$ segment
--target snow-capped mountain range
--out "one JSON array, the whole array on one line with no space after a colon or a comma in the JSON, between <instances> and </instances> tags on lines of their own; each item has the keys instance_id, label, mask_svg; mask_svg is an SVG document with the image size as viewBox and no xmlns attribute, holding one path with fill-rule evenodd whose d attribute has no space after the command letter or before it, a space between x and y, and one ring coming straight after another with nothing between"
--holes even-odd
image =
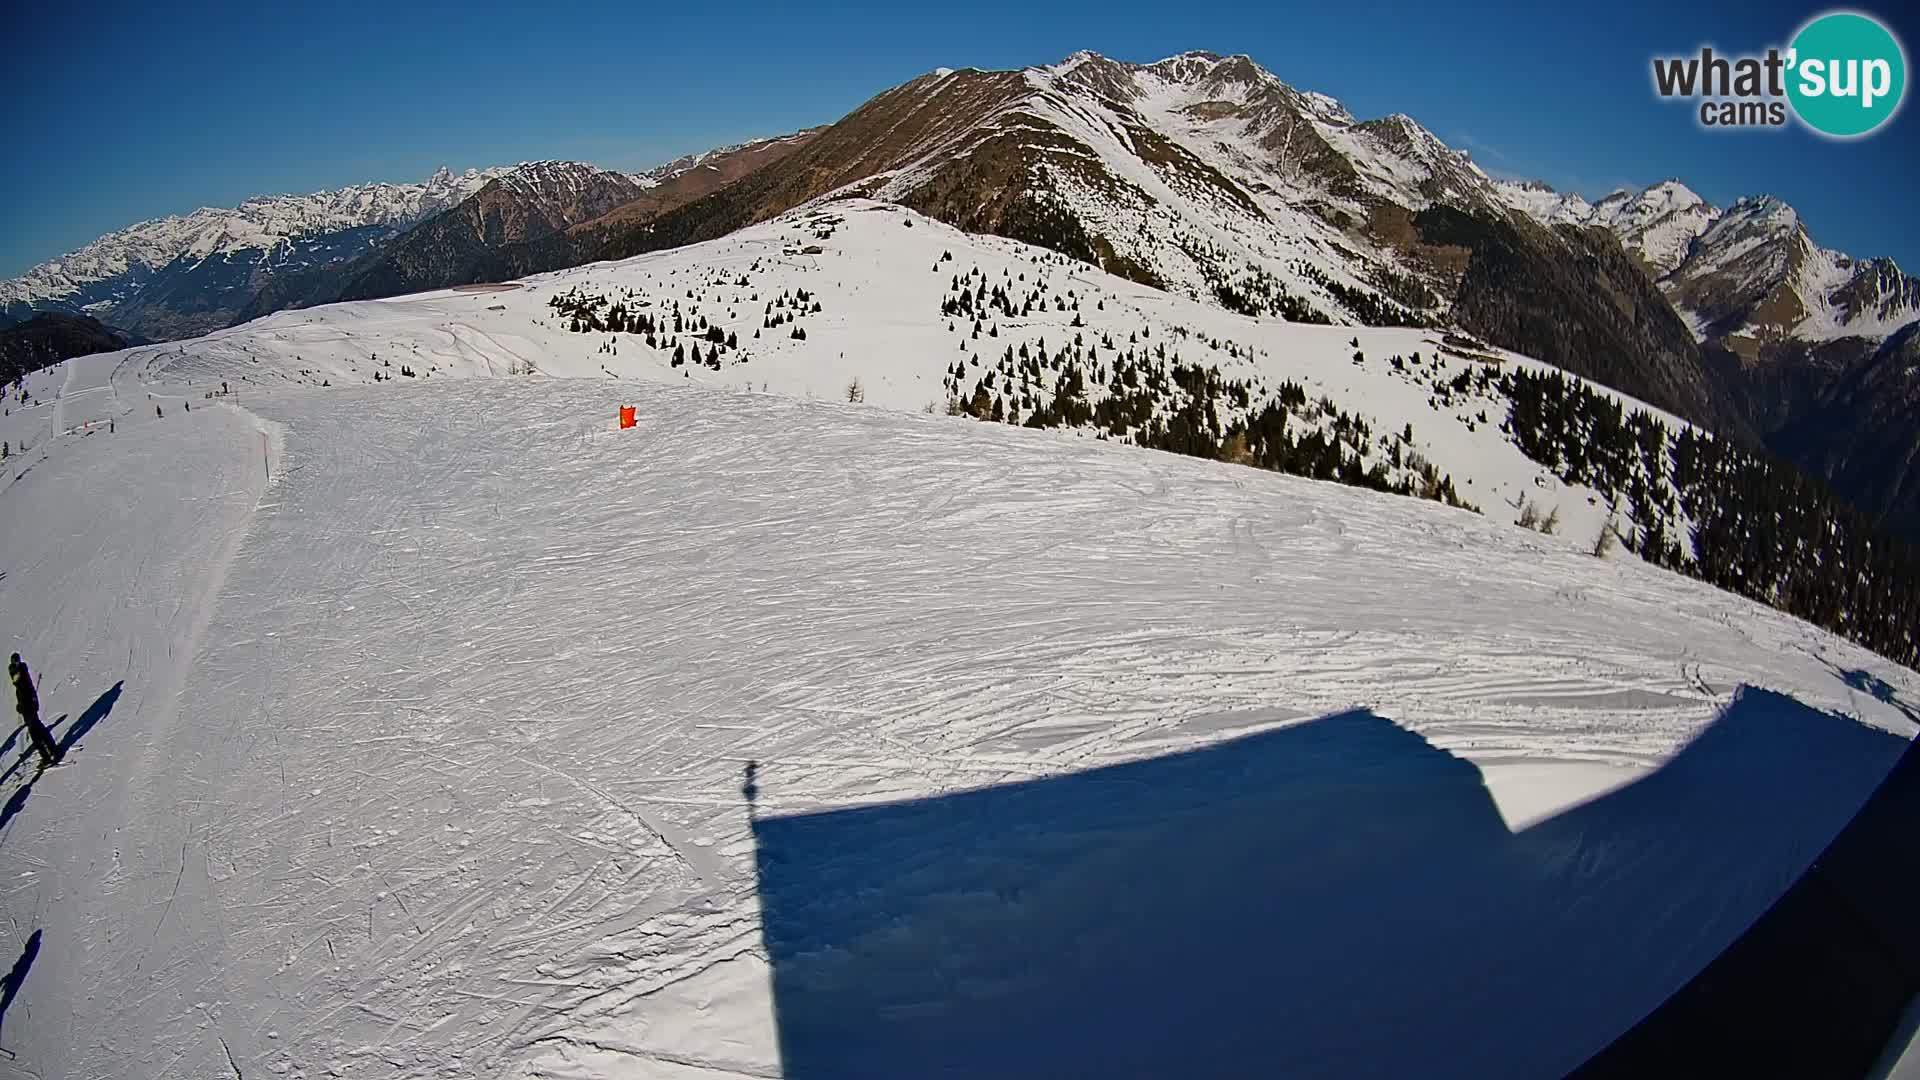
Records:
<instances>
[{"instance_id":1,"label":"snow-capped mountain range","mask_svg":"<svg viewBox=\"0 0 1920 1080\"><path fill-rule=\"evenodd\" d=\"M1652 276L1659 279L1674 270L1687 257L1693 240L1700 236L1719 213L1680 181L1669 179L1638 192L1618 190L1594 204L1576 193L1560 193L1540 182L1499 181L1495 189L1507 203L1545 225L1598 225L1617 234L1625 248L1641 260Z\"/></svg>"},{"instance_id":2,"label":"snow-capped mountain range","mask_svg":"<svg viewBox=\"0 0 1920 1080\"><path fill-rule=\"evenodd\" d=\"M1497 188L1509 204L1544 224L1596 225L1610 229L1658 282L1701 340L1723 341L1740 352L1761 342L1789 339L1820 343L1850 336L1880 341L1920 317L1920 281L1902 273L1891 259L1862 260L1816 245L1795 209L1771 195L1743 198L1724 210L1714 207L1675 178L1636 192L1620 190L1591 205L1577 194L1559 194L1542 184L1503 182Z\"/></svg>"},{"instance_id":3,"label":"snow-capped mountain range","mask_svg":"<svg viewBox=\"0 0 1920 1080\"><path fill-rule=\"evenodd\" d=\"M268 251L293 245L300 238L370 226L404 226L459 203L490 181L514 171L506 168L470 169L457 174L443 168L419 183L370 183L304 195L268 195L251 198L232 208L202 208L187 214L152 219L100 237L76 251L34 267L21 276L0 283L0 305L28 304L87 296L78 306L93 306L113 301L91 293L100 283L162 269L179 259L200 259L249 251Z\"/></svg>"},{"instance_id":4,"label":"snow-capped mountain range","mask_svg":"<svg viewBox=\"0 0 1920 1080\"><path fill-rule=\"evenodd\" d=\"M308 291L407 230L463 203L491 185L522 202L538 200L564 205L592 189L611 187L628 199L674 175L674 164L646 173L621 173L578 162L538 161L453 173L444 167L418 183L372 183L303 195L271 195L249 199L232 208L208 208L134 224L0 284L0 311L16 319L38 309L86 314L146 336L161 339L205 332L282 307L331 298Z\"/></svg>"},{"instance_id":5,"label":"snow-capped mountain range","mask_svg":"<svg viewBox=\"0 0 1920 1080\"><path fill-rule=\"evenodd\" d=\"M1331 96L1294 88L1246 57L1190 52L1140 65L1081 51L1058 63L1011 71L942 68L883 92L831 126L682 159L638 176L558 161L303 197L282 197L133 227L0 287L0 311L14 318L38 306L89 314L152 339L193 336L283 309L518 277L713 239L819 200L857 195L902 205L962 229L1036 244L1142 284L1245 315L1341 325L1456 326L1753 444L1765 441L1836 387L1920 313L1920 284L1886 260L1861 261L1817 246L1792 208L1766 197L1715 208L1676 179L1596 201L1496 179L1404 113L1363 121ZM1885 505L1886 492L1849 492L1870 508ZM1813 450L1779 447L1796 461L1816 460Z\"/></svg>"},{"instance_id":6,"label":"snow-capped mountain range","mask_svg":"<svg viewBox=\"0 0 1920 1080\"><path fill-rule=\"evenodd\" d=\"M1082 51L1057 64L1010 72L941 69L876 98L898 108L907 98L961 107L903 133L889 130L853 180L877 179L880 198L927 203L935 178L981 150L1071 145L1073 151L1032 171L1141 278L1209 301L1251 287L1293 296L1335 322L1356 321L1351 294L1381 295L1380 280L1436 276L1385 234L1376 216L1383 203L1417 212L1439 204L1481 213L1517 210L1543 225L1603 226L1656 278L1699 339L1884 337L1920 314L1920 289L1887 260L1862 261L1816 246L1791 208L1771 199L1744 200L1722 212L1675 179L1594 202L1538 184L1496 180L1405 113L1361 122L1333 97L1291 87L1246 57L1191 52L1141 66ZM339 269L405 230L459 204L496 180L507 198L564 201L592 186L601 196L584 204L604 211L609 187L635 195L743 147L722 147L639 173L618 173L578 162L542 161L457 173L443 169L419 184L372 183L307 195L279 195L138 223L0 284L0 308L17 318L32 308L84 312L152 336L217 327L218 303L177 327L142 310L146 294L168 293L170 309L182 306L182 290L154 278L191 271L210 259L245 262L250 277L313 264ZM1448 282L1422 303L1387 303L1408 319L1447 317ZM250 317L307 297L276 297L234 310ZM993 232L1001 223L988 207L975 223Z\"/></svg>"},{"instance_id":7,"label":"snow-capped mountain range","mask_svg":"<svg viewBox=\"0 0 1920 1080\"><path fill-rule=\"evenodd\" d=\"M494 268L500 254L537 245L565 247L564 234L577 230L636 224L707 194L803 145L812 134L806 132L719 148L680 158L643 174L620 174L577 163L547 163L536 173L524 167L480 189L465 202L418 225L334 277L331 290L308 303L399 295L454 285L501 280L516 274Z\"/></svg>"}]
</instances>

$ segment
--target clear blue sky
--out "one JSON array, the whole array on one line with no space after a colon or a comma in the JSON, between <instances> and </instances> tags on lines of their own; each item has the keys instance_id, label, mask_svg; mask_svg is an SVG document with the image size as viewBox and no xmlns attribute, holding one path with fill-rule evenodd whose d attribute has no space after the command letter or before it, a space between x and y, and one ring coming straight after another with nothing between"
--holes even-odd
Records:
<instances>
[{"instance_id":1,"label":"clear blue sky","mask_svg":"<svg viewBox=\"0 0 1920 1080\"><path fill-rule=\"evenodd\" d=\"M1648 59L1710 45L1737 52L1781 43L1822 6L1619 1L1576 8L1536 3L1481 15L1432 6L1341 0L1310 5L1069 3L882 5L627 4L595 8L517 4L347 3L313 5L31 4L10 14L8 63L0 72L10 129L0 181L0 275L10 275L132 221L279 191L310 191L369 180L419 180L443 163L457 169L541 158L577 158L632 169L710 146L832 121L879 91L937 66L999 68L1052 62L1081 47L1140 62L1195 48L1249 55L1292 85L1334 94L1361 118L1403 110L1498 174L1532 177L1591 196L1676 175L1722 206L1743 193L1774 193L1798 207L1817 241L1859 256L1890 255L1920 273L1920 215L1914 212L1920 109L1911 103L1874 137L1850 143L1824 142L1797 129L1731 134L1700 131L1687 107L1654 100ZM1912 56L1920 45L1920 21L1869 4L1862 9L1892 20Z\"/></svg>"}]
</instances>

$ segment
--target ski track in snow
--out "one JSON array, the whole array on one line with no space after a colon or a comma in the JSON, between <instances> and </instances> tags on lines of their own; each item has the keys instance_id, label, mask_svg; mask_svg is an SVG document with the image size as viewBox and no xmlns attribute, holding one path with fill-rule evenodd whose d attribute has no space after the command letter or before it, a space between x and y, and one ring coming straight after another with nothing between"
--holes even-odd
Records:
<instances>
[{"instance_id":1,"label":"ski track in snow","mask_svg":"<svg viewBox=\"0 0 1920 1080\"><path fill-rule=\"evenodd\" d=\"M23 1076L779 1076L749 813L765 817L949 793L1131 761L1364 706L1480 767L1514 828L1646 772L1707 725L1741 684L1761 684L1908 736L1908 717L1835 678L1835 668L1869 670L1913 701L1920 679L1812 627L1633 560L1594 560L1493 517L1048 432L670 383L486 379L245 394L245 412L168 383L152 350L69 362L57 403L8 416L6 432L33 430L43 458L0 493L0 601L13 647L35 662L48 717L77 716L115 683L124 689L63 766L20 795L24 770L8 774L2 962L36 928L47 940L0 1032ZM1751 880L1772 883L1822 837L1806 834ZM534 347L449 333L452 348L544 356ZM610 430L616 404L639 403L639 429Z\"/></svg>"}]
</instances>

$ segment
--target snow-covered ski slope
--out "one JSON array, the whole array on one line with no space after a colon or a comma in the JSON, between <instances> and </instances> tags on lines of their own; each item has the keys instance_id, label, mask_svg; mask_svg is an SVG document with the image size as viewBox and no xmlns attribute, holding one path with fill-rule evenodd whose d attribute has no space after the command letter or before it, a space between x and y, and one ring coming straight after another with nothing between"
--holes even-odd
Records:
<instances>
[{"instance_id":1,"label":"snow-covered ski slope","mask_svg":"<svg viewBox=\"0 0 1920 1080\"><path fill-rule=\"evenodd\" d=\"M1054 355L1077 346L1093 401L1109 391L1093 374L1126 353L1212 367L1252 385L1255 411L1284 380L1371 423L1375 461L1411 426L1413 439L1403 445L1452 476L1464 500L1512 522L1522 497L1560 518L1559 542L1590 549L1607 511L1594 490L1569 486L1526 457L1500 431L1506 399L1472 391L1447 397L1434 388L1516 367L1546 366L1492 347L1445 351L1443 331L1308 325L1248 317L1129 282L1027 244L965 233L892 204L847 199L824 202L720 240L610 264L595 264L476 291L445 291L281 313L195 341L135 350L183 378L246 387L359 383L411 369L423 379L533 371L553 375L683 382L843 401L850 381L860 380L866 403L912 411L945 410L952 364L964 366L957 386L963 399L1009 350ZM669 324L676 304L690 327L671 338L680 347L712 348L693 327L700 317L738 340L715 369L692 363L676 368L665 331L650 349L640 334L578 331L550 302L571 297L599 299L602 316L616 303ZM973 336L974 315L942 315L956 278L1013 295L1020 313L980 312L981 334ZM1047 369L1031 388L1038 400L1050 400L1056 373ZM806 293L805 312L778 303ZM994 390L1025 388L996 377ZM1682 422L1651 409L1677 431ZM792 320L766 329L768 316ZM1020 300L1041 296L1029 312Z\"/></svg>"},{"instance_id":2,"label":"snow-covered ski slope","mask_svg":"<svg viewBox=\"0 0 1920 1080\"><path fill-rule=\"evenodd\" d=\"M504 293L450 293L284 314L200 341L75 360L32 380L37 404L0 419L32 445L0 475L0 633L33 663L69 763L32 782L16 735L0 797L2 1076L619 1077L993 1075L1559 1076L1679 986L1782 891L1858 807L1913 734L1920 678L1808 625L1629 558L1597 559L1510 523L1488 492L1532 482L1517 451L1443 416L1375 360L1417 333L1259 325L1091 277L1109 312L1238 340L1261 370L1361 393L1383 427L1405 415L1488 515L1049 431L923 413L959 344L924 308L971 261L1028 250L944 232L895 211L839 209L830 240L785 221L708 248L543 278ZM803 342L768 330L746 364L677 369L621 334L617 356L556 323L545 296L626 276L662 302L703 272L734 280L757 260L821 298ZM861 212L899 240L931 287L848 243ZM425 375L369 384L376 352ZM638 428L614 430L618 405L638 405ZM738 304L742 343L763 315ZM868 403L839 400L858 376Z\"/></svg>"}]
</instances>

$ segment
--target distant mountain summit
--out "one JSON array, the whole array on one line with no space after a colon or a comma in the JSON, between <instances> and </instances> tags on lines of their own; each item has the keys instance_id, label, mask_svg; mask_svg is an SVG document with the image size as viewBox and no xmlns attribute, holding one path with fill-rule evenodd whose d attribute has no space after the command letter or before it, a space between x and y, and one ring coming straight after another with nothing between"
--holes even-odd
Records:
<instances>
[{"instance_id":1,"label":"distant mountain summit","mask_svg":"<svg viewBox=\"0 0 1920 1080\"><path fill-rule=\"evenodd\" d=\"M705 176L735 177L726 163L759 143L687 156L647 172L626 174L579 162L543 161L455 173L444 167L419 184L372 183L308 194L251 197L233 208L213 208L137 223L0 284L0 317L15 323L40 312L88 315L155 341L193 336L276 311L339 299L356 280L379 296L471 280L465 269L489 248L526 242L595 218L656 192L655 201L672 202L676 189L698 194L713 189ZM391 262L414 269L382 278L381 257L405 237Z\"/></svg>"},{"instance_id":2,"label":"distant mountain summit","mask_svg":"<svg viewBox=\"0 0 1920 1080\"><path fill-rule=\"evenodd\" d=\"M1635 255L1656 279L1672 272L1688 257L1693 242L1711 225L1717 211L1677 179L1668 179L1636 193L1618 191L1594 205L1586 224L1601 224L1615 233L1629 253Z\"/></svg>"},{"instance_id":3,"label":"distant mountain summit","mask_svg":"<svg viewBox=\"0 0 1920 1080\"><path fill-rule=\"evenodd\" d=\"M488 182L458 206L439 214L371 254L340 279L326 300L374 298L514 276L512 270L501 263L499 253L557 236L573 228L614 215L625 221L643 220L705 194L776 158L805 138L804 134L720 148L677 159L643 173L618 173L575 162L539 162L523 164Z\"/></svg>"},{"instance_id":4,"label":"distant mountain summit","mask_svg":"<svg viewBox=\"0 0 1920 1080\"><path fill-rule=\"evenodd\" d=\"M211 208L134 224L0 284L0 326L46 311L94 317L156 341L195 336L277 311L348 298L390 295L498 277L496 251L534 242L619 212L616 221L639 221L709 193L804 142L807 132L690 154L650 170L631 174L573 161L542 161L454 173L444 167L420 184L371 183L306 195L253 197L232 208Z\"/></svg>"},{"instance_id":5,"label":"distant mountain summit","mask_svg":"<svg viewBox=\"0 0 1920 1080\"><path fill-rule=\"evenodd\" d=\"M1920 281L1901 273L1890 259L1859 260L1815 245L1796 210L1776 198L1743 198L1717 216L1698 239L1690 256L1673 271L1665 285L1679 307L1693 316L1703 338L1722 341L1744 355L1753 356L1759 344L1784 339L1823 341L1846 337L1883 339L1920 316Z\"/></svg>"},{"instance_id":6,"label":"distant mountain summit","mask_svg":"<svg viewBox=\"0 0 1920 1080\"><path fill-rule=\"evenodd\" d=\"M324 299L372 295L389 295L469 281L462 270L480 259L487 249L542 237L631 201L653 183L649 180L576 162L545 161L522 164L489 181L465 200L400 237L338 281Z\"/></svg>"},{"instance_id":7,"label":"distant mountain summit","mask_svg":"<svg viewBox=\"0 0 1920 1080\"><path fill-rule=\"evenodd\" d=\"M1771 195L1741 198L1725 211L1712 206L1678 180L1669 179L1638 192L1617 191L1591 206L1577 195L1558 195L1544 185L1506 182L1499 189L1508 204L1547 224L1599 225L1611 230L1657 281L1702 341L1719 344L1752 359L1763 344L1791 340L1822 342L1852 336L1879 342L1920 317L1920 280L1904 274L1890 259L1859 260L1815 245L1795 209Z\"/></svg>"},{"instance_id":8,"label":"distant mountain summit","mask_svg":"<svg viewBox=\"0 0 1920 1080\"><path fill-rule=\"evenodd\" d=\"M158 340L189 336L226 326L278 277L325 274L342 266L416 222L457 204L506 170L470 170L457 174L443 168L423 182L410 184L370 183L306 195L276 195L251 198L232 208L204 208L188 214L145 221L97 239L77 251L34 267L22 276L0 283L0 310L18 320L40 310L87 314Z\"/></svg>"}]
</instances>

